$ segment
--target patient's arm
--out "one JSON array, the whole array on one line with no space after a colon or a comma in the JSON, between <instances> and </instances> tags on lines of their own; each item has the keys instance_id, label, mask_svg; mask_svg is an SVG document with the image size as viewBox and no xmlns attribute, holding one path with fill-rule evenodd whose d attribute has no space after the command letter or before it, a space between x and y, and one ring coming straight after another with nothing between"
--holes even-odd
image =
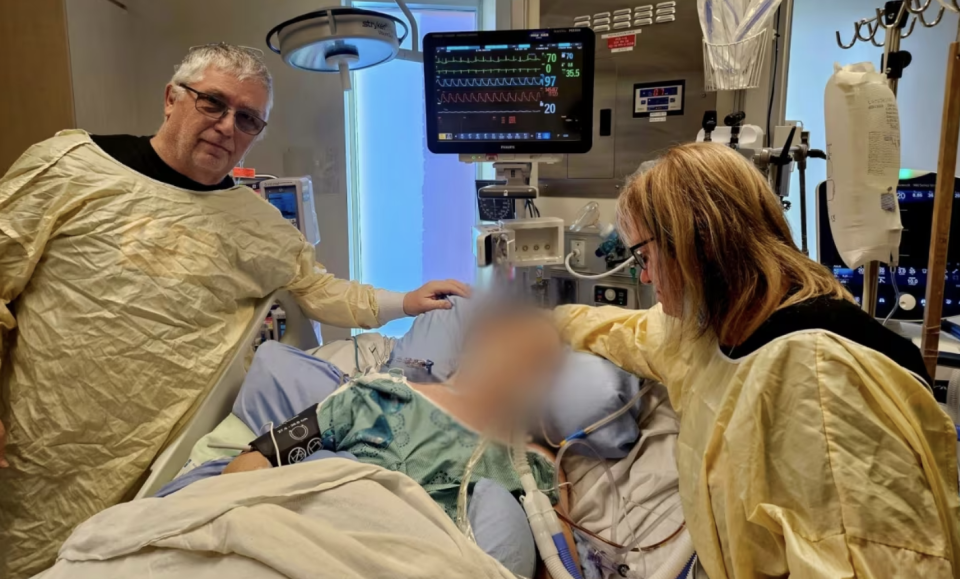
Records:
<instances>
[{"instance_id":1,"label":"patient's arm","mask_svg":"<svg viewBox=\"0 0 960 579\"><path fill-rule=\"evenodd\" d=\"M222 474L227 474L252 471L257 470L268 469L272 467L271 463L258 451L244 452L230 462L224 470Z\"/></svg>"}]
</instances>

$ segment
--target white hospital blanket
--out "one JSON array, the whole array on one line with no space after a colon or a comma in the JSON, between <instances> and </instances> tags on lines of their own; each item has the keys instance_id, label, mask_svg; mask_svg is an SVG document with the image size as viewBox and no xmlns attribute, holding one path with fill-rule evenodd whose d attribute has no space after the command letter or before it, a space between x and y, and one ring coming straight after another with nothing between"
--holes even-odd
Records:
<instances>
[{"instance_id":1,"label":"white hospital blanket","mask_svg":"<svg viewBox=\"0 0 960 579\"><path fill-rule=\"evenodd\" d=\"M622 459L605 461L613 473L620 496L625 498L626 516L617 526L617 543L628 544L633 534L645 531L659 515L680 501L675 453L679 422L668 400L665 387L658 385L643 399L643 408L649 408L659 400L663 401L641 429L641 437L628 456ZM568 455L563 458L563 468L572 487L572 518L582 526L610 540L611 514L610 487L603 469L595 458ZM654 551L628 554L627 562L637 576L645 577L656 571L671 553L675 540ZM642 541L642 547L655 544L668 537L684 522L682 509L678 508Z\"/></svg>"},{"instance_id":2,"label":"white hospital blanket","mask_svg":"<svg viewBox=\"0 0 960 579\"><path fill-rule=\"evenodd\" d=\"M112 507L80 525L62 547L57 564L38 578L104 579L133 577L210 579L228 577L235 579L281 577L302 578L512 578L511 574L463 536L439 506L414 481L404 475L354 461L331 459L287 467L220 476L200 481L165 499L145 499Z\"/></svg>"}]
</instances>

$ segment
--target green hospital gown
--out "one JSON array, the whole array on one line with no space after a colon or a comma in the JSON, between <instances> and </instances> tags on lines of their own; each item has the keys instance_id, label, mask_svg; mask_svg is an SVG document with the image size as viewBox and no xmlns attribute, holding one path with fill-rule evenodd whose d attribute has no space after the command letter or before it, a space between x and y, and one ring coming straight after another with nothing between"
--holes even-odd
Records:
<instances>
[{"instance_id":1,"label":"green hospital gown","mask_svg":"<svg viewBox=\"0 0 960 579\"><path fill-rule=\"evenodd\" d=\"M467 463L480 439L479 435L461 424L427 398L414 390L400 377L380 376L359 378L333 394L321 404L317 411L324 449L351 452L361 461L405 474L422 486L453 520L456 515L457 495ZM472 474L471 485L483 478L493 479L517 497L522 491L519 479L513 467L507 447L499 444L490 444ZM553 484L553 464L537 453L527 452L531 468L540 489L546 489ZM548 493L554 503L557 499L556 493Z\"/></svg>"}]
</instances>

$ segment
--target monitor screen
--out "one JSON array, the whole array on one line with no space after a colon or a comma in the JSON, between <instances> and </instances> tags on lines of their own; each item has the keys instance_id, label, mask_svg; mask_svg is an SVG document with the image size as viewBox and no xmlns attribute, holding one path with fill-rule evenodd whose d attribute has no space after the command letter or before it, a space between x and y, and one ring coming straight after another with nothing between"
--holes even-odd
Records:
<instances>
[{"instance_id":1,"label":"monitor screen","mask_svg":"<svg viewBox=\"0 0 960 579\"><path fill-rule=\"evenodd\" d=\"M291 185L290 186L270 187L265 187L265 197L268 202L279 210L282 216L290 222L295 228L300 229L298 218L298 206L297 191L295 186Z\"/></svg>"},{"instance_id":2,"label":"monitor screen","mask_svg":"<svg viewBox=\"0 0 960 579\"><path fill-rule=\"evenodd\" d=\"M917 300L917 307L910 311L898 310L892 318L904 321L918 321L924 318L927 272L933 213L933 203L936 180L936 173L917 174L904 170L898 186L898 195L902 227L899 263L895 271L882 264L880 268L876 315L884 319L895 305L896 296L891 279L892 274L900 291L911 295ZM818 261L827 266L860 304L863 292L864 268L851 269L845 265L833 241L827 208L828 185L825 181L818 188ZM945 284L945 295L942 317L960 316L960 186L954 186L954 197Z\"/></svg>"},{"instance_id":3,"label":"monitor screen","mask_svg":"<svg viewBox=\"0 0 960 579\"><path fill-rule=\"evenodd\" d=\"M491 154L496 153L535 154L585 153L591 149L593 128L593 73L595 34L589 29L575 28L556 30L529 30L434 34L426 35L424 43L425 91L428 146L433 153Z\"/></svg>"}]
</instances>

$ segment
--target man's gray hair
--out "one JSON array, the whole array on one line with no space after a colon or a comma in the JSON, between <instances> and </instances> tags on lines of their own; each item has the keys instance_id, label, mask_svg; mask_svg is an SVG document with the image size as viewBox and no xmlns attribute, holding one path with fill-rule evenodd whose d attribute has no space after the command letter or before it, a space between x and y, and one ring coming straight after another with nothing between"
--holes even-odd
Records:
<instances>
[{"instance_id":1,"label":"man's gray hair","mask_svg":"<svg viewBox=\"0 0 960 579\"><path fill-rule=\"evenodd\" d=\"M273 103L273 88L272 77L262 58L263 52L257 49L222 43L192 47L181 63L177 66L170 82L179 93L186 92L178 84L191 84L202 80L205 71L210 67L214 67L243 81L253 80L263 85L269 94L265 116L269 116Z\"/></svg>"}]
</instances>

